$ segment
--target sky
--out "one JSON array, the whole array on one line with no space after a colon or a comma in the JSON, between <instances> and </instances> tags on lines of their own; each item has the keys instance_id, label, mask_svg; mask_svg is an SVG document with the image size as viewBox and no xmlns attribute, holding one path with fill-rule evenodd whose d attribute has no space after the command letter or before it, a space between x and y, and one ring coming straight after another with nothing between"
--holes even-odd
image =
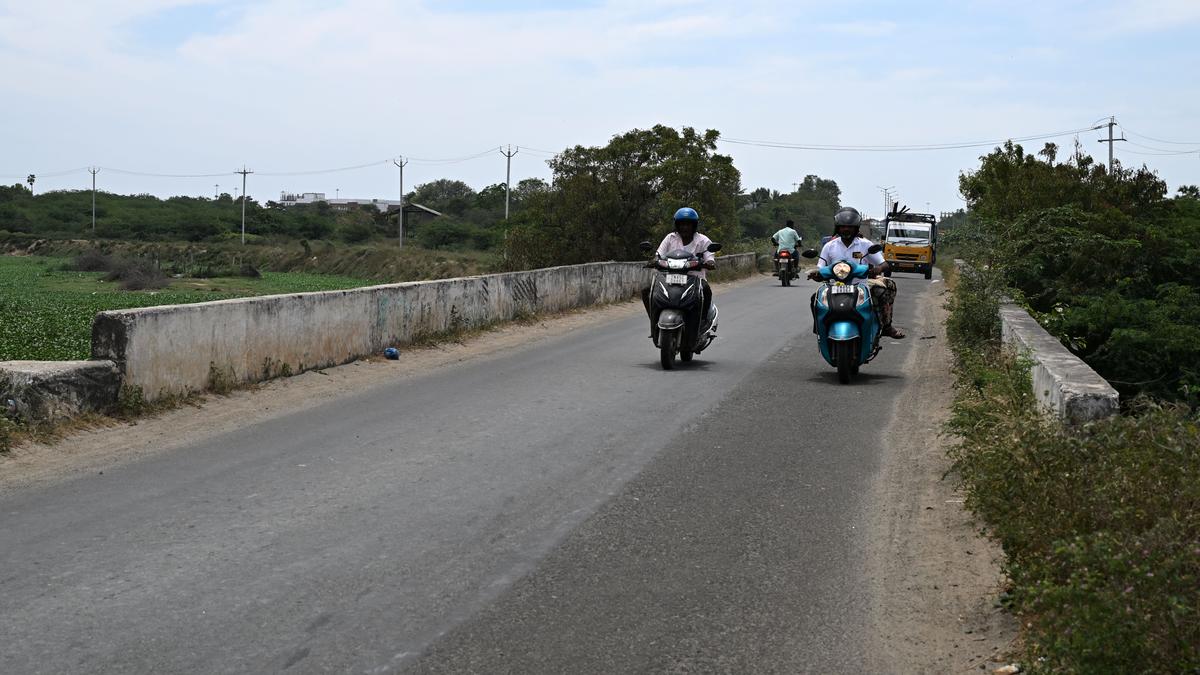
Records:
<instances>
[{"instance_id":1,"label":"sky","mask_svg":"<svg viewBox=\"0 0 1200 675\"><path fill-rule=\"evenodd\" d=\"M15 183L36 172L36 191L90 188L94 165L99 189L122 193L210 195L241 188L235 170L246 165L248 193L264 202L284 190L361 198L398 198L401 172L391 161L405 156L404 187L447 176L480 188L506 179L501 145L520 148L512 161L512 178L551 177L545 159L573 145L602 145L618 133L659 124L717 130L727 139L798 145L881 146L983 143L1086 129L1051 139L1068 149L1076 136L1086 152L1106 160L1105 130L1087 130L1114 115L1128 141L1115 144L1116 157L1127 166L1149 165L1174 188L1200 182L1200 0L1084 1L965 0L952 2L701 0L484 1L480 0L204 1L176 0L0 1L0 182ZM956 182L990 147L937 150L857 151L768 147L722 142L718 150L733 157L746 191L762 186L786 192L808 173L838 181L845 203L881 216L884 186L917 211L948 211L963 207ZM1046 141L1025 142L1032 152Z\"/></svg>"}]
</instances>

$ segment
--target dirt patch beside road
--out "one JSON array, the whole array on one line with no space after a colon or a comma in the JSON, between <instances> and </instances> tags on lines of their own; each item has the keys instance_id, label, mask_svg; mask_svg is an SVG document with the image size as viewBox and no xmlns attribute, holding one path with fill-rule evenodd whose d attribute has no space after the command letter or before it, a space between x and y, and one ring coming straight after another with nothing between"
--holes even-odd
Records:
<instances>
[{"instance_id":1,"label":"dirt patch beside road","mask_svg":"<svg viewBox=\"0 0 1200 675\"><path fill-rule=\"evenodd\" d=\"M898 398L892 424L884 433L887 445L872 501L868 573L872 584L874 653L887 655L877 672L989 673L1002 664L1019 629L1014 617L994 605L1003 580L1000 568L1002 550L979 534L977 525L963 508L945 449L950 440L940 434L953 400L952 359L945 336L944 284L933 284L917 301L930 303L923 325L910 327L909 339L916 341L906 366L911 392Z\"/></svg>"}]
</instances>

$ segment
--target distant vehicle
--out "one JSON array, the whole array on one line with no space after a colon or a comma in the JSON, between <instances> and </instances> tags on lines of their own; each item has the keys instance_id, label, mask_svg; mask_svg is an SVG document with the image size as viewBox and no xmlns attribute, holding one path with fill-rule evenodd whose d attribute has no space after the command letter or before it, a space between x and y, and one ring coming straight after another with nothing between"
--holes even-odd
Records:
<instances>
[{"instance_id":1,"label":"distant vehicle","mask_svg":"<svg viewBox=\"0 0 1200 675\"><path fill-rule=\"evenodd\" d=\"M782 286L790 286L792 280L799 278L798 264L799 262L793 255L793 251L784 250L776 253L774 257L774 262L776 269L775 275L781 280Z\"/></svg>"},{"instance_id":2,"label":"distant vehicle","mask_svg":"<svg viewBox=\"0 0 1200 675\"><path fill-rule=\"evenodd\" d=\"M884 221L884 257L891 269L886 273L889 277L893 271L922 273L927 280L932 277L933 267L936 263L937 229L937 218L931 214L900 212L893 212L888 214Z\"/></svg>"}]
</instances>

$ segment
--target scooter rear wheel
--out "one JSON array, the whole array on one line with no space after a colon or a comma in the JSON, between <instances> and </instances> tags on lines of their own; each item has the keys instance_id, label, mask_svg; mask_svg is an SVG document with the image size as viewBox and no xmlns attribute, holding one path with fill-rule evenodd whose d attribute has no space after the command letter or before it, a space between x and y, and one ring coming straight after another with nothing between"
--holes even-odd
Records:
<instances>
[{"instance_id":1,"label":"scooter rear wheel","mask_svg":"<svg viewBox=\"0 0 1200 675\"><path fill-rule=\"evenodd\" d=\"M664 370L669 370L673 369L675 365L676 349L676 342L679 336L676 330L661 332L659 341L660 347L660 359L661 365Z\"/></svg>"}]
</instances>

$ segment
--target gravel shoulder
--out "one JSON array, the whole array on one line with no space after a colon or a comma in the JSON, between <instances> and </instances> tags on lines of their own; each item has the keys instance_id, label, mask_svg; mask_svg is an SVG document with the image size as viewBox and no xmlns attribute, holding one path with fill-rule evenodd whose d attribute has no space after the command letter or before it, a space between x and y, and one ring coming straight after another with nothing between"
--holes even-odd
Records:
<instances>
[{"instance_id":1,"label":"gravel shoulder","mask_svg":"<svg viewBox=\"0 0 1200 675\"><path fill-rule=\"evenodd\" d=\"M980 534L979 526L964 509L946 451L952 440L940 433L954 399L952 361L945 333L945 311L940 293L945 284L936 284L925 294L928 305L921 325L909 327L910 339L915 341L905 369L909 376L909 392L898 398L885 434L885 453L870 501L871 546L866 560L874 598L870 618L876 643L873 653L883 655L876 672L989 672L1001 664L1018 634L1017 620L994 604L1004 582L1000 566L1003 556L1000 547Z\"/></svg>"}]
</instances>

